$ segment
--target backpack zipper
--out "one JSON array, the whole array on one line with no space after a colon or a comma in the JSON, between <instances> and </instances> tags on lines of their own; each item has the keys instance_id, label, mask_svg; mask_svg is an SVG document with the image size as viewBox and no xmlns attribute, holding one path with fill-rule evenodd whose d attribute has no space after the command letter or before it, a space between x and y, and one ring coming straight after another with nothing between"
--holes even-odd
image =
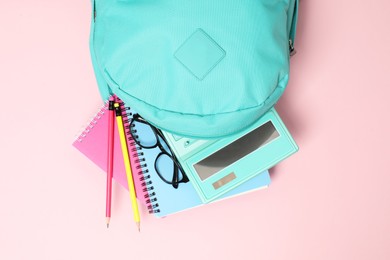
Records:
<instances>
[{"instance_id":1,"label":"backpack zipper","mask_svg":"<svg viewBox=\"0 0 390 260\"><path fill-rule=\"evenodd\" d=\"M96 14L97 16L96 7L96 3L97 2L93 1L93 20L95 23L96 19Z\"/></svg>"},{"instance_id":2,"label":"backpack zipper","mask_svg":"<svg viewBox=\"0 0 390 260\"><path fill-rule=\"evenodd\" d=\"M289 39L289 43L290 57L296 54L297 51L295 50L294 45L292 39Z\"/></svg>"}]
</instances>

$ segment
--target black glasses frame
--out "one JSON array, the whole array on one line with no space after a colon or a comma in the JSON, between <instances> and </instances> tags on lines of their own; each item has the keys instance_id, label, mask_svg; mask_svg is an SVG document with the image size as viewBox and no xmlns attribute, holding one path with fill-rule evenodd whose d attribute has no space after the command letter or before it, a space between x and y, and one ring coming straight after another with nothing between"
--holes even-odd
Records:
<instances>
[{"instance_id":1,"label":"black glasses frame","mask_svg":"<svg viewBox=\"0 0 390 260\"><path fill-rule=\"evenodd\" d=\"M154 167L157 173L161 180L168 184L172 185L176 190L180 183L187 183L189 180L177 159L160 130L152 125L144 119L138 114L134 114L130 122L130 127L129 131L135 143L141 147L145 149L152 149L157 147L160 149L160 153L157 156L154 162ZM148 146L142 145L138 139L138 135L136 135L136 130L133 131L134 121L148 125L152 130L155 136L156 140L156 144ZM157 162L161 156L165 156L164 155L169 157L172 161L174 163L174 167L173 171L172 180L167 180L159 171L157 166ZM169 150L169 152L165 149L160 140L164 141ZM180 170L182 178L179 180L179 170Z\"/></svg>"}]
</instances>

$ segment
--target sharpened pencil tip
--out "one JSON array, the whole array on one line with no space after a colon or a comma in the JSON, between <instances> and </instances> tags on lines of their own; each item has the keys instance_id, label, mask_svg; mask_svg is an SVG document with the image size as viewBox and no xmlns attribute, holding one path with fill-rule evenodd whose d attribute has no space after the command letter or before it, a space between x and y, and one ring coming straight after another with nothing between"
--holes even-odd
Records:
<instances>
[{"instance_id":1,"label":"sharpened pencil tip","mask_svg":"<svg viewBox=\"0 0 390 260\"><path fill-rule=\"evenodd\" d=\"M106 220L107 228L109 228L110 218L111 217L106 217Z\"/></svg>"},{"instance_id":2,"label":"sharpened pencil tip","mask_svg":"<svg viewBox=\"0 0 390 260\"><path fill-rule=\"evenodd\" d=\"M138 230L140 233L140 222L135 223L137 224Z\"/></svg>"}]
</instances>

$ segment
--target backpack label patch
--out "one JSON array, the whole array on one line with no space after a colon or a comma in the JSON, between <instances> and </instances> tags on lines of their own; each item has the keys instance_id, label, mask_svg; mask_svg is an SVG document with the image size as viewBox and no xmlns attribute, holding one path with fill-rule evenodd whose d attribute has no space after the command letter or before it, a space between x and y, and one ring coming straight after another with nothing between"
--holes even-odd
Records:
<instances>
[{"instance_id":1,"label":"backpack label patch","mask_svg":"<svg viewBox=\"0 0 390 260\"><path fill-rule=\"evenodd\" d=\"M188 38L184 42L176 51L174 54L174 56L190 73L194 75L197 79L202 80L217 66L226 55L225 50L220 46L203 30L199 28Z\"/></svg>"}]
</instances>

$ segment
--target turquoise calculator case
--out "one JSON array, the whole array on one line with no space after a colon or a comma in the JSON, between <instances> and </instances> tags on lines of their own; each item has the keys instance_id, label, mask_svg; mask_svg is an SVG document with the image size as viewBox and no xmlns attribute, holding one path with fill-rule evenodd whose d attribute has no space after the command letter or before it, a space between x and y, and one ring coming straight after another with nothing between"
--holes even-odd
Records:
<instances>
[{"instance_id":1,"label":"turquoise calculator case","mask_svg":"<svg viewBox=\"0 0 390 260\"><path fill-rule=\"evenodd\" d=\"M221 139L193 139L179 136L163 131L169 145L181 164L185 172L204 203L210 202L215 199L238 186L256 175L260 172L267 170L297 151L298 147L274 108L273 108L265 114L254 124L243 132Z\"/></svg>"}]
</instances>

